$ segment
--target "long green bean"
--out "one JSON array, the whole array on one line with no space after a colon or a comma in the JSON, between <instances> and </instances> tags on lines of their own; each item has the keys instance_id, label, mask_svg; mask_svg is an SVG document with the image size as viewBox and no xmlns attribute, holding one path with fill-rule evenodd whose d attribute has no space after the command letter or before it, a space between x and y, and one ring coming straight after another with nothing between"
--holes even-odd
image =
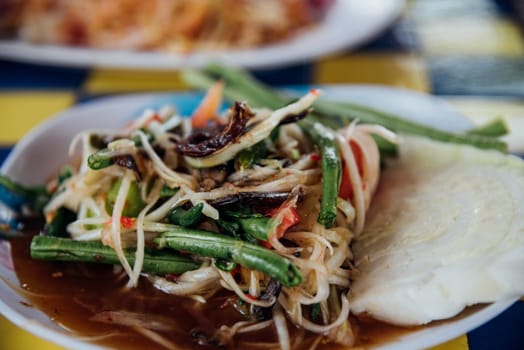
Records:
<instances>
[{"instance_id":1,"label":"long green bean","mask_svg":"<svg viewBox=\"0 0 524 350\"><path fill-rule=\"evenodd\" d=\"M168 219L171 224L179 225L185 227L190 227L196 225L200 220L202 216L203 203L199 203L189 209L185 209L181 207L177 207L170 212L168 216Z\"/></svg>"},{"instance_id":2,"label":"long green bean","mask_svg":"<svg viewBox=\"0 0 524 350\"><path fill-rule=\"evenodd\" d=\"M277 109L286 104L290 103L293 99L289 97L282 95L262 84L252 76L246 72L243 72L235 68L230 67L217 64L209 64L204 71L213 76L219 77L225 81L226 85L233 87L237 90L242 91L246 96L245 100L251 103L256 103L256 107L264 107L273 109ZM255 101L251 102L255 97L257 97Z\"/></svg>"},{"instance_id":3,"label":"long green bean","mask_svg":"<svg viewBox=\"0 0 524 350\"><path fill-rule=\"evenodd\" d=\"M243 231L259 240L266 241L269 239L268 235L276 224L275 220L268 217L260 216L253 215L252 217L244 217L236 219Z\"/></svg>"},{"instance_id":4,"label":"long green bean","mask_svg":"<svg viewBox=\"0 0 524 350\"><path fill-rule=\"evenodd\" d=\"M461 144L467 144L484 149L494 149L503 152L507 150L507 145L502 141L496 138L472 133L452 133L413 122L394 115L366 107L348 103L321 101L317 101L314 106L315 110L323 114L328 114L335 115L344 120L351 121L357 119L361 122L379 124L391 130L408 134L423 136L439 141Z\"/></svg>"},{"instance_id":5,"label":"long green bean","mask_svg":"<svg viewBox=\"0 0 524 350\"><path fill-rule=\"evenodd\" d=\"M507 147L505 143L497 138L473 133L453 133L440 130L387 113L367 107L354 104L317 100L314 106L316 112L345 121L350 121L356 119L366 123L374 123L382 125L394 131L431 138L439 141L466 144L485 149L495 149L501 151L505 151ZM216 79L224 79L225 83L224 91L227 98L234 95L235 99L245 100L259 107L264 107L276 108L290 101L289 97L277 93L253 78L244 71L214 64L208 67L199 73L202 79L186 79L187 84L200 88L208 88ZM234 91L234 94L229 94L229 91ZM183 77L188 78L184 73ZM203 82L207 79L207 83Z\"/></svg>"},{"instance_id":6,"label":"long green bean","mask_svg":"<svg viewBox=\"0 0 524 350\"><path fill-rule=\"evenodd\" d=\"M100 150L99 150L94 153L89 155L87 162L89 167L94 170L99 170L110 166L114 164L113 155L114 157L115 152L105 148Z\"/></svg>"},{"instance_id":7,"label":"long green bean","mask_svg":"<svg viewBox=\"0 0 524 350\"><path fill-rule=\"evenodd\" d=\"M337 213L337 201L342 173L342 164L339 152L335 140L334 132L319 123L313 123L307 120L303 120L299 124L302 129L313 141L319 147L321 155L322 181L322 191L320 211L318 222L328 227L333 226Z\"/></svg>"},{"instance_id":8,"label":"long green bean","mask_svg":"<svg viewBox=\"0 0 524 350\"><path fill-rule=\"evenodd\" d=\"M495 118L487 123L479 126L475 128L468 131L469 134L474 134L486 136L497 137L503 136L507 134L509 130L506 124L503 119L499 118Z\"/></svg>"},{"instance_id":9,"label":"long green bean","mask_svg":"<svg viewBox=\"0 0 524 350\"><path fill-rule=\"evenodd\" d=\"M77 214L69 209L65 207L61 207L57 210L53 219L45 225L44 230L47 236L60 237L66 237L67 233L66 228L69 223L73 222L77 218Z\"/></svg>"},{"instance_id":10,"label":"long green bean","mask_svg":"<svg viewBox=\"0 0 524 350\"><path fill-rule=\"evenodd\" d=\"M110 264L120 264L118 257L112 248L104 245L98 241L78 241L66 238L62 238L46 236L35 236L32 240L30 248L31 257L35 259L45 260L79 262ZM171 273L179 274L191 270L197 269L199 265L188 257L170 252L146 249L144 258L143 271L163 275ZM134 264L135 258L135 250L131 248L125 250L125 254L130 264Z\"/></svg>"},{"instance_id":11,"label":"long green bean","mask_svg":"<svg viewBox=\"0 0 524 350\"><path fill-rule=\"evenodd\" d=\"M188 85L206 90L214 84L219 78L212 77L209 74L202 71L190 69L185 69L187 70L182 71L182 78ZM223 91L224 96L228 99L232 101L242 101L246 100L246 93L232 86L231 84L227 83ZM250 106L262 106L262 104L256 102L255 99L252 103L250 99Z\"/></svg>"},{"instance_id":12,"label":"long green bean","mask_svg":"<svg viewBox=\"0 0 524 350\"><path fill-rule=\"evenodd\" d=\"M22 205L27 205L33 212L38 213L42 210L49 200L50 196L45 186L26 186L16 182L4 175L0 174L0 199L11 208L18 211Z\"/></svg>"},{"instance_id":13,"label":"long green bean","mask_svg":"<svg viewBox=\"0 0 524 350\"><path fill-rule=\"evenodd\" d=\"M161 248L166 246L177 250L192 253L201 256L211 257L221 259L229 260L246 267L263 272L269 276L277 279L283 284L287 286L295 286L299 284L303 281L303 276L294 264L290 261L271 250L224 235L201 230L190 229L179 227L166 232L160 237L154 240Z\"/></svg>"},{"instance_id":14,"label":"long green bean","mask_svg":"<svg viewBox=\"0 0 524 350\"><path fill-rule=\"evenodd\" d=\"M33 194L33 192L40 190L40 188L36 189L31 188L23 185L12 180L8 177L4 175L0 174L0 185L13 192L22 195L29 196Z\"/></svg>"}]
</instances>

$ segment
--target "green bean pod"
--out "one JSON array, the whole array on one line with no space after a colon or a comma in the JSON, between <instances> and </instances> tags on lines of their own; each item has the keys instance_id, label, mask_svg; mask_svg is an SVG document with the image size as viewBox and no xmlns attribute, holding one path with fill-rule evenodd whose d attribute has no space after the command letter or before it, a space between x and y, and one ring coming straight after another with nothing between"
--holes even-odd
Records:
<instances>
[{"instance_id":1,"label":"green bean pod","mask_svg":"<svg viewBox=\"0 0 524 350\"><path fill-rule=\"evenodd\" d=\"M101 149L94 153L89 156L87 162L89 167L94 170L99 170L110 166L114 164L113 155L114 157L114 152L107 149Z\"/></svg>"},{"instance_id":2,"label":"green bean pod","mask_svg":"<svg viewBox=\"0 0 524 350\"><path fill-rule=\"evenodd\" d=\"M30 250L32 259L59 261L82 262L92 263L113 264L120 264L119 258L111 247L103 245L101 241L79 241L71 239L46 236L35 236L32 240ZM197 269L199 265L188 257L170 252L146 249L144 257L143 267L143 271L163 275L171 273L175 273L179 274L191 270ZM125 250L125 255L131 265L133 265L135 260L135 248L129 248Z\"/></svg>"},{"instance_id":3,"label":"green bean pod","mask_svg":"<svg viewBox=\"0 0 524 350\"><path fill-rule=\"evenodd\" d=\"M203 203L199 203L187 210L181 207L178 207L172 210L168 217L170 223L172 224L179 225L185 227L189 227L193 226L199 222L202 216Z\"/></svg>"},{"instance_id":4,"label":"green bean pod","mask_svg":"<svg viewBox=\"0 0 524 350\"><path fill-rule=\"evenodd\" d=\"M160 247L169 247L181 251L183 251L202 256L230 260L236 263L251 269L260 271L280 281L283 285L290 286L296 286L303 282L303 276L296 266L287 259L279 255L274 251L224 235L201 230L188 229L180 227L166 232L160 238L156 238L155 241Z\"/></svg>"},{"instance_id":5,"label":"green bean pod","mask_svg":"<svg viewBox=\"0 0 524 350\"><path fill-rule=\"evenodd\" d=\"M237 219L238 222L243 231L260 240L264 241L268 241L269 238L268 235L271 231L278 223L274 220L270 218L262 216L253 216L252 217L240 218Z\"/></svg>"},{"instance_id":6,"label":"green bean pod","mask_svg":"<svg viewBox=\"0 0 524 350\"><path fill-rule=\"evenodd\" d=\"M466 144L483 149L494 149L503 152L507 152L507 146L505 142L495 137L485 136L483 132L469 133L453 133L434 128L426 125L413 122L388 113L349 103L326 101L316 101L314 107L317 112L329 115L335 115L349 123L356 119L363 123L379 124L391 130L402 133L421 136L439 141L460 144Z\"/></svg>"},{"instance_id":7,"label":"green bean pod","mask_svg":"<svg viewBox=\"0 0 524 350\"><path fill-rule=\"evenodd\" d=\"M467 134L472 134L493 137L500 137L505 135L509 133L509 129L505 121L499 117L492 120L485 124L475 127L474 129L468 130Z\"/></svg>"},{"instance_id":8,"label":"green bean pod","mask_svg":"<svg viewBox=\"0 0 524 350\"><path fill-rule=\"evenodd\" d=\"M214 263L216 267L223 271L230 272L234 270L237 266L238 265L234 262L222 259L216 259Z\"/></svg>"},{"instance_id":9,"label":"green bean pod","mask_svg":"<svg viewBox=\"0 0 524 350\"><path fill-rule=\"evenodd\" d=\"M363 123L369 123L378 124L397 132L422 136L440 141L461 144L468 144L481 149L495 149L503 152L507 151L507 146L504 141L492 136L497 136L503 133L503 123L497 122L502 127L496 131L492 130L468 133L454 133L445 131L414 122L400 117L364 106L348 103L317 100L313 106L315 111L321 114L323 123L331 119L345 125L354 120L358 120ZM188 85L200 88L209 88L217 79L222 79L226 82L223 94L229 99L238 100L244 100L258 107L267 107L275 109L289 102L291 97L282 94L259 82L243 70L213 64L205 68L196 75L194 71L188 74L184 71L182 75ZM191 78L194 74L198 78Z\"/></svg>"},{"instance_id":10,"label":"green bean pod","mask_svg":"<svg viewBox=\"0 0 524 350\"><path fill-rule=\"evenodd\" d=\"M68 234L66 229L68 224L72 222L77 219L77 214L74 212L64 207L60 207L56 212L55 216L50 222L45 225L44 229L46 236L61 237L66 237Z\"/></svg>"},{"instance_id":11,"label":"green bean pod","mask_svg":"<svg viewBox=\"0 0 524 350\"><path fill-rule=\"evenodd\" d=\"M337 201L341 179L342 171L342 164L338 148L335 141L334 132L328 128L319 123L313 123L307 120L303 120L299 124L302 129L320 149L321 157L322 179L322 189L321 204L318 222L330 228L335 222L337 212Z\"/></svg>"}]
</instances>

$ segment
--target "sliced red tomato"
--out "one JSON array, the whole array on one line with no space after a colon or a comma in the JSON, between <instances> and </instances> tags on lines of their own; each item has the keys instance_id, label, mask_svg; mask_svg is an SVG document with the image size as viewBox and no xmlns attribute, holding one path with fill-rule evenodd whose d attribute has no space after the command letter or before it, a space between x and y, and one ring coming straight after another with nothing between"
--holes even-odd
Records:
<instances>
[{"instance_id":1,"label":"sliced red tomato","mask_svg":"<svg viewBox=\"0 0 524 350\"><path fill-rule=\"evenodd\" d=\"M288 206L280 210L279 215L283 211L282 219L275 232L276 239L280 239L288 229L298 223L300 219L297 211L294 206Z\"/></svg>"},{"instance_id":2,"label":"sliced red tomato","mask_svg":"<svg viewBox=\"0 0 524 350\"><path fill-rule=\"evenodd\" d=\"M272 219L276 220L278 215L280 222L276 223L276 227L272 234L274 238L278 239L282 238L286 231L291 227L299 222L300 218L296 209L296 203L293 201L289 202L285 202L279 207L269 212L268 214ZM267 248L271 248L270 238L268 241L260 241L261 245Z\"/></svg>"}]
</instances>

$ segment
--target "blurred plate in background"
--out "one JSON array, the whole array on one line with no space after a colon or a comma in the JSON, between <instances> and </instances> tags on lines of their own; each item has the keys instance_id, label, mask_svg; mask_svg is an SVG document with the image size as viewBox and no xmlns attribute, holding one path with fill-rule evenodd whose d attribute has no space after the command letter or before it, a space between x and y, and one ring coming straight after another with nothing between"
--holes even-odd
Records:
<instances>
[{"instance_id":1,"label":"blurred plate in background","mask_svg":"<svg viewBox=\"0 0 524 350\"><path fill-rule=\"evenodd\" d=\"M317 57L357 46L373 38L386 28L399 16L405 5L405 0L338 0L330 8L324 20L312 29L290 40L276 44L250 49L231 49L213 52L195 52L188 54L93 49L50 45L38 45L15 40L0 40L0 57L33 63L81 67L103 67L153 69L177 69L183 67L200 67L211 61L218 61L225 64L253 68L261 68L307 61Z\"/></svg>"}]
</instances>

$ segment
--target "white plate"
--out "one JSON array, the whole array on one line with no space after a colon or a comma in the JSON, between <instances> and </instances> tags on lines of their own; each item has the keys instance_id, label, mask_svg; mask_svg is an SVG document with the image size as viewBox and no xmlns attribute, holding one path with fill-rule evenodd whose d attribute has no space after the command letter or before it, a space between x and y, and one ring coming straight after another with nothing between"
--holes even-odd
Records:
<instances>
[{"instance_id":1,"label":"white plate","mask_svg":"<svg viewBox=\"0 0 524 350\"><path fill-rule=\"evenodd\" d=\"M252 49L219 51L210 53L196 52L189 54L172 54L156 52L138 52L119 50L107 50L30 44L19 41L0 40L0 57L9 58L27 62L69 66L86 67L92 66L124 68L159 69L175 69L183 67L200 67L211 61L221 62L225 64L253 68L261 68L307 61L319 56L354 47L374 37L387 27L401 12L404 7L405 0L337 0L329 11L325 19L313 29L303 33L290 40L276 44Z\"/></svg>"},{"instance_id":2,"label":"white plate","mask_svg":"<svg viewBox=\"0 0 524 350\"><path fill-rule=\"evenodd\" d=\"M167 103L172 103L182 112L188 113L199 101L201 94L189 93L175 94L145 94L103 98L92 102L76 106L46 121L27 134L15 147L2 167L1 172L19 181L29 184L39 184L52 173L68 160L67 153L68 145L73 135L82 130L96 128L118 128L135 117L146 107L159 107ZM433 97L405 90L362 85L354 86L335 86L323 87L324 96L363 104L422 121L427 124L443 129L458 131L467 129L471 124L443 102ZM28 302L15 288L19 283L10 264L10 253L6 241L0 241L0 312L20 327L36 335L68 348L84 350L102 349L98 346L86 343L73 336L50 320L48 316L35 309L24 306L21 302ZM384 350L417 349L429 347L456 337L469 331L488 321L509 307L515 301L502 301L490 305L461 319L417 331L382 345L376 349Z\"/></svg>"}]
</instances>

